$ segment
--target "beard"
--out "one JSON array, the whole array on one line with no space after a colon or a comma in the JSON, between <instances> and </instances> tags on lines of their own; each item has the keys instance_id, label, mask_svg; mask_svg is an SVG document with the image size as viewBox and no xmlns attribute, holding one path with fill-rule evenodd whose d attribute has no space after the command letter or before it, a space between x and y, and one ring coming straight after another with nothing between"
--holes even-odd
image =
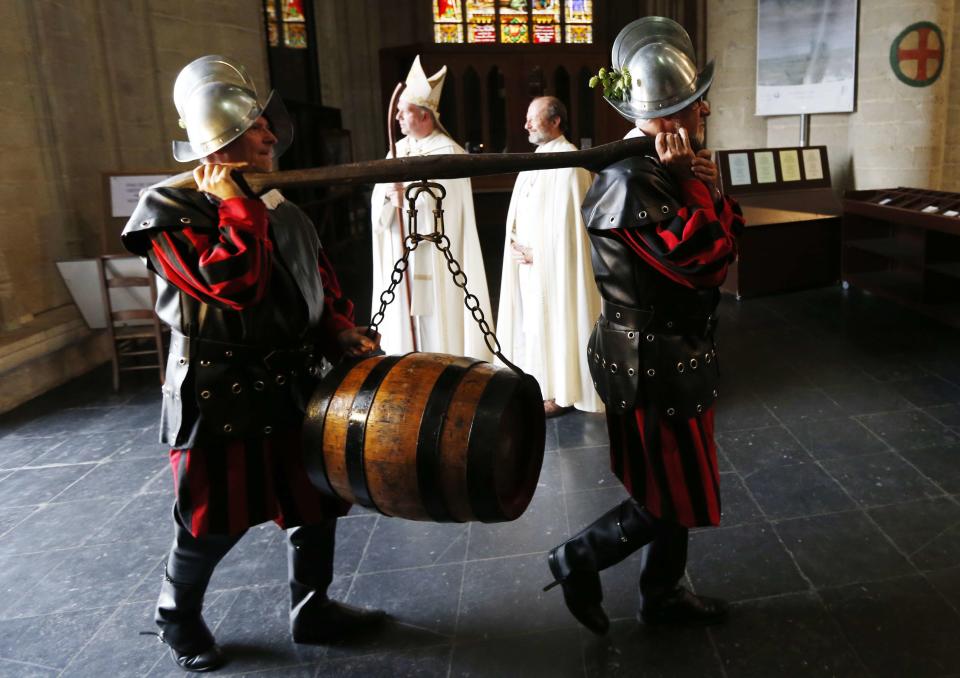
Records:
<instances>
[{"instance_id":1,"label":"beard","mask_svg":"<svg viewBox=\"0 0 960 678\"><path fill-rule=\"evenodd\" d=\"M545 132L535 130L528 133L528 143L538 146L550 141L550 139Z\"/></svg>"}]
</instances>

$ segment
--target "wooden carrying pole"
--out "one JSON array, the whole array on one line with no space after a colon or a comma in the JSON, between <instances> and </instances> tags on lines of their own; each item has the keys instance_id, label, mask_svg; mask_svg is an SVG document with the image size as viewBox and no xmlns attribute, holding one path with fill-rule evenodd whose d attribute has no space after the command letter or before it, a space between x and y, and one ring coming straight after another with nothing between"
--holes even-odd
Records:
<instances>
[{"instance_id":1,"label":"wooden carrying pole","mask_svg":"<svg viewBox=\"0 0 960 678\"><path fill-rule=\"evenodd\" d=\"M582 167L595 172L622 159L638 155L656 155L653 137L639 137L602 145L587 150L570 152L437 155L369 161L307 169L278 171L270 173L244 173L243 178L253 192L259 194L272 188L330 185L355 185L458 178L567 167ZM163 182L161 186L185 188L195 186L191 170Z\"/></svg>"}]
</instances>

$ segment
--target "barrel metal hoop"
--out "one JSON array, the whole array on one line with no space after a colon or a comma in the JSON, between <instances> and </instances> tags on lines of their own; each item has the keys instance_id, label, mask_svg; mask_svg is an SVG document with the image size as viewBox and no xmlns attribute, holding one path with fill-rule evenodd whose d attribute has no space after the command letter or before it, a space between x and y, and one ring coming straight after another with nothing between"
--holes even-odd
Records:
<instances>
[{"instance_id":1,"label":"barrel metal hoop","mask_svg":"<svg viewBox=\"0 0 960 678\"><path fill-rule=\"evenodd\" d=\"M308 404L302 430L303 452L304 464L310 481L317 490L330 497L340 499L330 482L325 463L323 440L325 422L329 407L335 393L345 377L360 362L355 360L343 360L318 384Z\"/></svg>"},{"instance_id":2,"label":"barrel metal hoop","mask_svg":"<svg viewBox=\"0 0 960 678\"><path fill-rule=\"evenodd\" d=\"M441 460L441 435L447 420L447 412L457 388L472 367L483 362L472 358L460 357L442 370L434 384L421 418L416 455L416 469L419 492L423 505L431 519L437 522L454 522L446 504L440 478Z\"/></svg>"},{"instance_id":3,"label":"barrel metal hoop","mask_svg":"<svg viewBox=\"0 0 960 678\"><path fill-rule=\"evenodd\" d=\"M367 420L376 395L383 381L395 364L405 356L401 355L384 357L367 375L354 398L347 427L345 446L345 462L349 485L357 502L365 507L378 510L370 495L364 460L364 446Z\"/></svg>"},{"instance_id":4,"label":"barrel metal hoop","mask_svg":"<svg viewBox=\"0 0 960 678\"><path fill-rule=\"evenodd\" d=\"M475 416L471 427L467 455L467 490L469 502L472 511L477 520L485 522L500 522L507 519L492 490L495 486L495 461L498 456L492 452L499 446L500 418L504 411L499 406L508 401L509 394L521 385L515 373L506 371L499 371L491 377L478 402Z\"/></svg>"}]
</instances>

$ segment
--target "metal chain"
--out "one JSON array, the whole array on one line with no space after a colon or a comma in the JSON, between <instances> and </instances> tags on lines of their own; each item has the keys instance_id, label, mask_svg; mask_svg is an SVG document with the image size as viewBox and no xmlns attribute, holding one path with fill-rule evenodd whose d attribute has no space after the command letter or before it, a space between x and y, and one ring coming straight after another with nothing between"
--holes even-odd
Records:
<instances>
[{"instance_id":1,"label":"metal chain","mask_svg":"<svg viewBox=\"0 0 960 678\"><path fill-rule=\"evenodd\" d=\"M403 254L397 261L391 274L391 284L380 296L380 307L369 323L371 330L376 332L383 319L387 306L396 299L395 290L409 267L409 257L422 241L432 242L443 255L446 261L446 267L451 274L455 285L463 290L465 306L477 323L488 349L506 365L522 375L522 371L502 355L501 346L493 330L487 322L478 297L467 289L468 278L461 265L450 251L451 243L445 233L443 217L442 196L438 197L430 188L435 185L445 194L441 186L423 181L407 187L406 194L408 199L411 228L403 243ZM436 231L429 234L423 235L415 231L417 209L415 205L415 198L422 192L428 192L436 201L436 207L433 212Z\"/></svg>"}]
</instances>

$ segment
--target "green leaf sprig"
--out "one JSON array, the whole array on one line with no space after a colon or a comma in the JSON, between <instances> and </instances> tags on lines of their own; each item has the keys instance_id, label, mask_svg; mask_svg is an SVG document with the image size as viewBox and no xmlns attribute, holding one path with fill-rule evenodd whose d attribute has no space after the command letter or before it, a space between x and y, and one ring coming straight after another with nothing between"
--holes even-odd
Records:
<instances>
[{"instance_id":1,"label":"green leaf sprig","mask_svg":"<svg viewBox=\"0 0 960 678\"><path fill-rule=\"evenodd\" d=\"M629 97L629 92L632 82L632 78L627 67L623 67L620 71L613 69L608 70L605 68L601 67L597 75L591 77L589 81L589 87L594 88L602 84L604 96L609 99L626 101Z\"/></svg>"}]
</instances>

